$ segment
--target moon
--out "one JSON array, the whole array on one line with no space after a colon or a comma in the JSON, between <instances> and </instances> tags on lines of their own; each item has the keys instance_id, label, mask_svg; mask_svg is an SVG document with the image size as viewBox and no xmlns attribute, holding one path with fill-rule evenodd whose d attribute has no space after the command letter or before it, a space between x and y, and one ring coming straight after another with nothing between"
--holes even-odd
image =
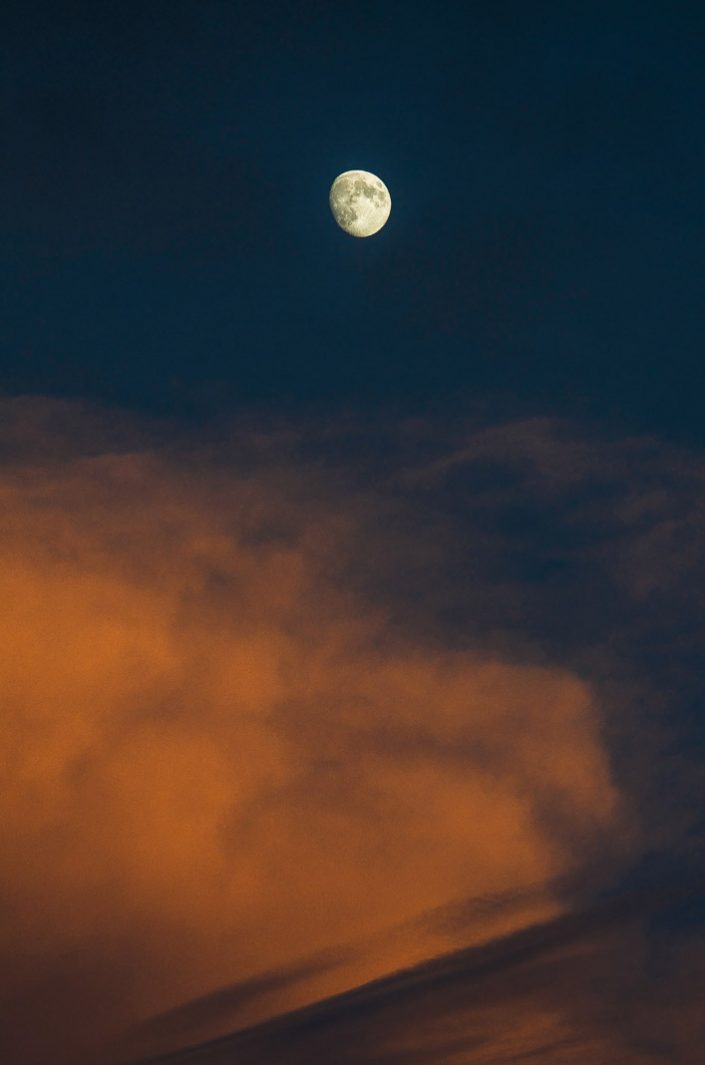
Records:
<instances>
[{"instance_id":1,"label":"moon","mask_svg":"<svg viewBox=\"0 0 705 1065\"><path fill-rule=\"evenodd\" d=\"M361 170L351 170L340 174L334 181L330 189L329 200L331 211L336 222L347 233L356 237L368 237L378 232L387 222L391 209L391 200L389 192L383 181L372 173Z\"/></svg>"}]
</instances>

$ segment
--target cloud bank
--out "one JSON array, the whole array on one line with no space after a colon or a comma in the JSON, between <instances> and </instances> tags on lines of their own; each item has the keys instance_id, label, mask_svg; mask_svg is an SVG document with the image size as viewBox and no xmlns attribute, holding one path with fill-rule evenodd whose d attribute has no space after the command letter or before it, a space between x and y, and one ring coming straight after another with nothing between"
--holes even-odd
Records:
<instances>
[{"instance_id":1,"label":"cloud bank","mask_svg":"<svg viewBox=\"0 0 705 1065\"><path fill-rule=\"evenodd\" d=\"M541 590L508 559L486 566L513 535L498 480L473 484L472 462L517 465L517 445L540 509L577 491L593 522L599 504L585 488L604 459L591 444L573 469L546 427L496 429L438 457L413 422L397 428L397 457L377 463L357 428L248 423L208 438L69 404L22 400L4 403L0 500L2 767L0 996L6 1015L4 1059L22 1064L106 1061L206 1038L342 991L453 948L487 941L566 912L565 879L600 857L612 868L638 847L640 827L631 786L621 786L605 713L616 690L633 692L625 673L611 684L605 652L580 655L531 622L539 600L551 610L551 582ZM665 552L647 539L619 575L635 596L647 594L644 559L652 548L662 563L657 583L669 579ZM446 486L464 469L465 495ZM546 1022L546 1041L569 1038ZM615 564L611 546L599 572ZM461 512L473 500L472 522Z\"/></svg>"}]
</instances>

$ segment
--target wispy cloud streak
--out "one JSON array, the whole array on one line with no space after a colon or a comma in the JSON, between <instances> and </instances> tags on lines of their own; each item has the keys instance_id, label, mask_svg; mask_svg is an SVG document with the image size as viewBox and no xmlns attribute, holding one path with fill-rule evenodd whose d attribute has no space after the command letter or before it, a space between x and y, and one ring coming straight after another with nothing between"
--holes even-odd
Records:
<instances>
[{"instance_id":1,"label":"wispy cloud streak","mask_svg":"<svg viewBox=\"0 0 705 1065\"><path fill-rule=\"evenodd\" d=\"M585 1054L598 1041L611 1060L632 1060L629 1042L608 1017L613 1004L601 1000L604 989L594 983L580 1008L604 1019L585 1033L495 1054L505 1032L487 1030L485 1014L489 1002L503 1004L510 1013L518 998L528 998L536 1011L551 1010L557 1025L571 1023L574 1004L570 997L576 969L590 966L598 955L603 967L625 968L619 954L626 937L663 911L674 911L692 901L705 899L705 870L694 868L668 881L648 884L637 890L613 892L582 910L505 936L486 944L453 951L413 967L227 1037L153 1060L169 1065L190 1061L213 1065L233 1061L247 1065L268 1062L323 1064L338 1046L346 1063L390 1065L397 1061L425 1063L458 1060L485 1064L525 1061L544 1054L549 1062L569 1048ZM691 1045L680 1050L690 1056L678 1060L696 1061L697 1046ZM463 1028L464 1034L448 1042L445 1030ZM633 992L627 983L624 994Z\"/></svg>"}]
</instances>

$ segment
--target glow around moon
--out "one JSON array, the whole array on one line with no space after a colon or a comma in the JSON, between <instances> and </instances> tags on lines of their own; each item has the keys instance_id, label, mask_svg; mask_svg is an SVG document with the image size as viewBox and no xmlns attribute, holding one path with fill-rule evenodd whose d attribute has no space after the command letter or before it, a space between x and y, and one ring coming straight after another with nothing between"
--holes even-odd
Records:
<instances>
[{"instance_id":1,"label":"glow around moon","mask_svg":"<svg viewBox=\"0 0 705 1065\"><path fill-rule=\"evenodd\" d=\"M329 196L330 208L337 224L347 233L356 237L366 237L377 233L386 223L391 210L391 199L388 189L382 180L370 172L359 170L350 170L339 175L332 184Z\"/></svg>"}]
</instances>

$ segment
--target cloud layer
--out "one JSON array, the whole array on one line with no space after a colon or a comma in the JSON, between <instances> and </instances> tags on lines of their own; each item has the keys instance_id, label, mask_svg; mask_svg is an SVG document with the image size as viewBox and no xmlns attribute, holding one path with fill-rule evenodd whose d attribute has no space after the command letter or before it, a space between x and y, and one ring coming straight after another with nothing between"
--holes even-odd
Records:
<instances>
[{"instance_id":1,"label":"cloud layer","mask_svg":"<svg viewBox=\"0 0 705 1065\"><path fill-rule=\"evenodd\" d=\"M483 558L509 537L500 491L475 485L472 523L458 509L461 493L439 494L438 486L480 456L507 467L520 430L510 426L434 458L418 425L398 427L398 457L373 472L358 430L307 427L247 425L212 439L185 439L172 427L138 426L69 404L17 401L5 405L0 531L3 736L0 892L6 917L0 932L0 994L8 1013L6 1061L78 1063L194 1041L355 986L431 955L557 917L566 907L565 878L589 861L634 848L640 832L632 796L617 784L605 716L609 694L572 653L556 654L557 642L531 631L531 582L515 572L449 572L460 556ZM594 446L573 467L536 426L519 447L547 510L603 462ZM645 567L637 555L619 577L643 595ZM497 617L480 639L463 618L489 616L493 587ZM454 902L472 899L515 899L511 905Z\"/></svg>"}]
</instances>

